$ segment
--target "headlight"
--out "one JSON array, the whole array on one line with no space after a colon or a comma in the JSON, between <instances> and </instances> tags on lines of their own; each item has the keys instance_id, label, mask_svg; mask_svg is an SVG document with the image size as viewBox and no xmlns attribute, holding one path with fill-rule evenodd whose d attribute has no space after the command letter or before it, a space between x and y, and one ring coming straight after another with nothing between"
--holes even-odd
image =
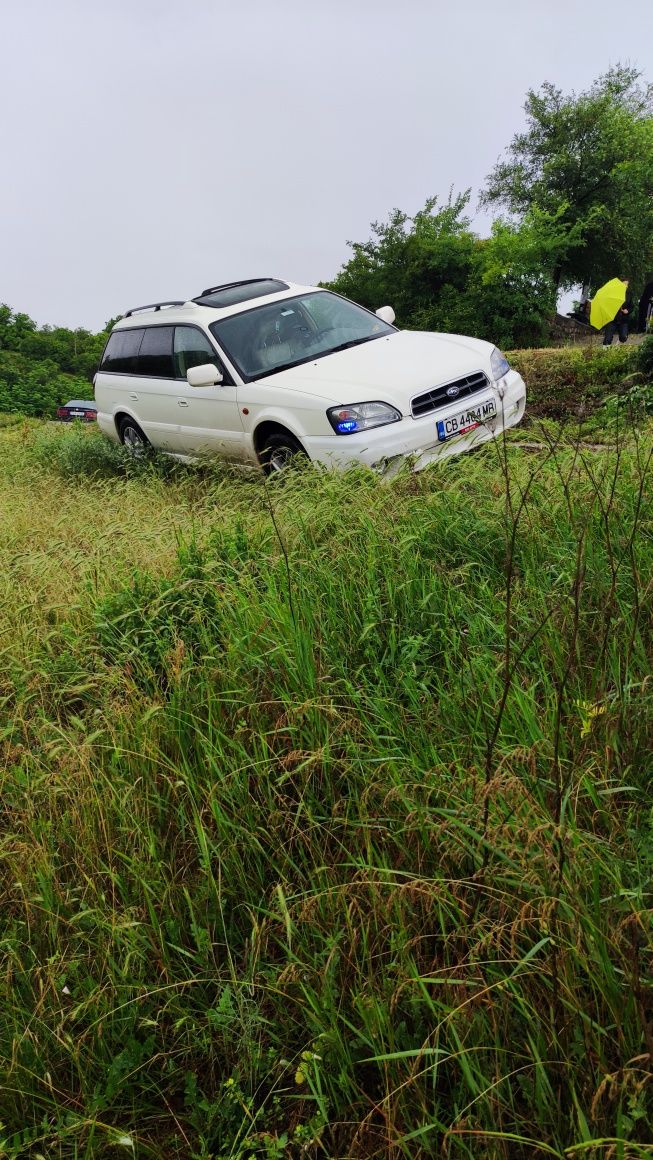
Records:
<instances>
[{"instance_id":1,"label":"headlight","mask_svg":"<svg viewBox=\"0 0 653 1160\"><path fill-rule=\"evenodd\" d=\"M494 382L503 377L510 371L510 364L501 351L497 348L493 348L490 358L492 373Z\"/></svg>"},{"instance_id":2,"label":"headlight","mask_svg":"<svg viewBox=\"0 0 653 1160\"><path fill-rule=\"evenodd\" d=\"M343 435L355 433L395 422L401 419L401 413L395 408L383 402L365 402L344 406L333 407L327 410L327 417L336 434Z\"/></svg>"}]
</instances>

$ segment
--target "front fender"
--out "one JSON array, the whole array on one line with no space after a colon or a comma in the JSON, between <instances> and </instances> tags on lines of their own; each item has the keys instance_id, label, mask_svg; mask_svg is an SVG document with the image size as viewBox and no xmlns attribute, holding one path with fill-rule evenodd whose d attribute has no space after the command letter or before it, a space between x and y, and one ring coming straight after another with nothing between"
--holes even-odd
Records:
<instances>
[{"instance_id":1,"label":"front fender","mask_svg":"<svg viewBox=\"0 0 653 1160\"><path fill-rule=\"evenodd\" d=\"M263 408L257 408L255 414L248 416L243 416L243 422L246 431L253 441L256 430L265 423L273 423L290 432L299 442L304 443L305 439L319 434L325 436L332 433L326 418L326 408L320 411L316 408L296 409L291 412L286 408L271 405Z\"/></svg>"}]
</instances>

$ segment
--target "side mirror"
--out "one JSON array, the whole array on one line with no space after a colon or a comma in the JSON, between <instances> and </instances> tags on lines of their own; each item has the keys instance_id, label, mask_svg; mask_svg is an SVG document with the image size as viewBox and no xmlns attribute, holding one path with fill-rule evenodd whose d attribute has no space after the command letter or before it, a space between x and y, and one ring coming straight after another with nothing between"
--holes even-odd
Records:
<instances>
[{"instance_id":1,"label":"side mirror","mask_svg":"<svg viewBox=\"0 0 653 1160\"><path fill-rule=\"evenodd\" d=\"M206 363L188 369L186 378L190 386L195 387L204 387L216 385L223 381L223 375L213 363Z\"/></svg>"},{"instance_id":2,"label":"side mirror","mask_svg":"<svg viewBox=\"0 0 653 1160\"><path fill-rule=\"evenodd\" d=\"M385 305L376 310L376 315L383 321L391 325L395 322L395 312L391 306Z\"/></svg>"}]
</instances>

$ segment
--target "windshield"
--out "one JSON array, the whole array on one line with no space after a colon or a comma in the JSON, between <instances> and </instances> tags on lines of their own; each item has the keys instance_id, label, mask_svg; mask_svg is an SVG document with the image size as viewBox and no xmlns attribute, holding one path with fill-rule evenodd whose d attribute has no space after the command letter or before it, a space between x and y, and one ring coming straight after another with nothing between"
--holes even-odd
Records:
<instances>
[{"instance_id":1,"label":"windshield","mask_svg":"<svg viewBox=\"0 0 653 1160\"><path fill-rule=\"evenodd\" d=\"M318 291L254 308L211 324L210 330L245 380L263 377L292 366L393 333L395 329L370 312L330 292Z\"/></svg>"}]
</instances>

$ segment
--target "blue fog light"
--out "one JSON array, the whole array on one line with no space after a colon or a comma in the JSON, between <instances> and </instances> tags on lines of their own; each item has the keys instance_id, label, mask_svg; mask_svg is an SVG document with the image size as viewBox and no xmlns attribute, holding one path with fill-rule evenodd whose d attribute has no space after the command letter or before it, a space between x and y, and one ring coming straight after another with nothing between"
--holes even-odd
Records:
<instances>
[{"instance_id":1,"label":"blue fog light","mask_svg":"<svg viewBox=\"0 0 653 1160\"><path fill-rule=\"evenodd\" d=\"M337 426L338 431L345 433L349 433L357 429L357 424L356 420L346 420L338 423Z\"/></svg>"}]
</instances>

